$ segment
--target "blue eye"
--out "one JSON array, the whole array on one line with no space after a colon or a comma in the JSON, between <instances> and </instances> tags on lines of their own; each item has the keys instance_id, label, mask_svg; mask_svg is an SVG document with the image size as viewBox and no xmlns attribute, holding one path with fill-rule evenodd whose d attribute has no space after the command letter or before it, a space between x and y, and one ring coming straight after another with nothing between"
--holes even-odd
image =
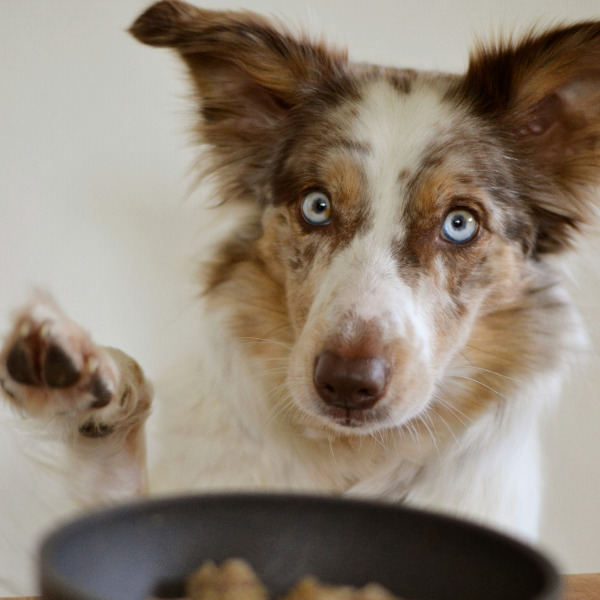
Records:
<instances>
[{"instance_id":1,"label":"blue eye","mask_svg":"<svg viewBox=\"0 0 600 600\"><path fill-rule=\"evenodd\" d=\"M331 201L325 193L317 190L313 190L305 195L302 200L301 207L302 216L309 224L317 226L323 226L330 223L332 216L332 208Z\"/></svg>"},{"instance_id":2,"label":"blue eye","mask_svg":"<svg viewBox=\"0 0 600 600\"><path fill-rule=\"evenodd\" d=\"M464 209L455 209L448 214L445 219L442 226L442 235L448 241L457 244L465 243L473 239L479 231L479 224L475 215L468 210Z\"/></svg>"}]
</instances>

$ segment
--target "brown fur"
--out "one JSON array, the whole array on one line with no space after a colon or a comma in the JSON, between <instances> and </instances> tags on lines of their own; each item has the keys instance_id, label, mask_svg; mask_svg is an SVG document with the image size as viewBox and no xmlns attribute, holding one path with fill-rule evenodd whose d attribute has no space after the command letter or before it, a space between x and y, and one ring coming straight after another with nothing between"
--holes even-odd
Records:
<instances>
[{"instance_id":1,"label":"brown fur","mask_svg":"<svg viewBox=\"0 0 600 600\"><path fill-rule=\"evenodd\" d=\"M521 169L518 176L519 191L526 199L538 225L537 252L557 252L571 242L573 233L590 219L598 176L600 124L600 23L586 22L563 28L557 28L539 35L533 32L521 43L501 42L490 48L482 47L472 56L468 71L455 90L457 96L498 129L505 149ZM528 173L537 173L532 178Z\"/></svg>"},{"instance_id":2,"label":"brown fur","mask_svg":"<svg viewBox=\"0 0 600 600\"><path fill-rule=\"evenodd\" d=\"M502 411L527 381L560 368L573 342L574 316L545 257L571 247L573 236L591 220L600 173L600 24L584 23L529 36L519 43L501 42L474 52L465 76L427 74L349 63L344 52L333 50L251 14L205 11L172 0L156 4L133 25L132 34L147 44L174 47L186 62L198 94L201 119L198 132L209 153L221 196L255 203L257 216L250 229L223 244L210 266L207 291L210 306L227 306L231 337L255 341L249 358L269 358L289 367L300 342L310 371L310 352L334 351L348 357L385 355L392 371L384 397L369 414L355 415L355 425L373 419L385 423L394 408L427 380L433 381L430 403L422 415L382 434L402 445L406 435L432 438L419 452L424 454L458 436L491 409ZM435 304L431 365L421 365L406 340L397 339L380 322L365 320L351 308L336 316L338 330L311 312L333 260L372 229L379 202L366 169L375 151L368 141L349 134L348 123L356 122L369 91L378 85L401 102L412 94L437 95L441 108L455 116L432 124L431 138L409 167L398 167L396 181L398 232L389 248L402 282ZM464 244L452 244L439 233L445 218L455 208L469 209L479 223L476 235ZM320 189L331 199L333 219L326 227L311 225L301 215L301 201L307 191ZM343 409L313 405L314 412L343 419ZM272 374L273 390L287 386L283 367ZM331 447L347 448L347 437L329 432ZM287 390L283 395L287 412L301 414ZM338 292L333 290L323 305L337 302Z\"/></svg>"},{"instance_id":3,"label":"brown fur","mask_svg":"<svg viewBox=\"0 0 600 600\"><path fill-rule=\"evenodd\" d=\"M157 460L152 465L150 488L159 491L258 489L367 494L461 515L535 537L539 505L537 423L582 344L582 329L572 305L563 290L554 257L571 247L578 233L593 222L600 174L600 23L580 23L477 49L464 76L417 72L348 62L346 54L251 13L203 10L176 0L165 0L147 9L130 30L142 43L173 48L187 66L197 98L197 137L203 146L202 175L213 175L221 205L236 222L231 234L222 237L203 267L203 309L195 351L174 379L174 389L153 420ZM136 363L121 352L98 346L47 297L36 297L17 314L0 354L0 390L14 407L65 441L68 461L55 472L81 507L141 493L146 488L144 425L153 392ZM460 222L446 220L458 208L468 214L461 233ZM304 199L317 190L322 203L306 208Z\"/></svg>"},{"instance_id":4,"label":"brown fur","mask_svg":"<svg viewBox=\"0 0 600 600\"><path fill-rule=\"evenodd\" d=\"M473 55L465 77L441 77L436 85L446 90L446 100L471 110L475 118L424 152L418 173L402 172L400 178L409 201L405 207L410 235L394 248L399 267L410 282L419 280L418 270L432 271L433 261L443 252L447 274L445 284L451 302L439 316L440 346L445 346L443 331L451 337L474 289L489 288L484 306L486 312L474 326L473 339L486 339L489 349L503 327L513 329L523 314L522 333L511 338L510 351L495 349L486 354L466 347L463 354L484 370L464 398L480 407L509 393L513 376L490 376L488 372L507 373L510 356L547 356L547 362L555 362L554 352L544 352L526 335L532 320L520 296L527 293L527 277L519 263L530 255L557 251L570 243L571 234L589 218L588 185L597 181L600 158L597 150L600 46L598 24L582 24L525 39L521 44L500 43L494 48L483 48ZM226 243L212 268L208 289L235 287L235 295L257 309L275 316L271 330L302 329L318 284L315 276L326 266L331 256L369 225L368 188L356 157L370 153L369 147L347 138L338 124L352 117L364 84L377 78L386 79L402 94L410 94L419 75L412 71L349 66L344 53L330 51L323 45L295 39L255 15L204 11L174 2L163 2L150 9L131 29L145 43L175 47L188 64L200 96L202 109L201 140L208 141L225 197L231 193L274 203L273 211L252 236ZM448 198L453 206L468 207L479 216L481 232L467 246L453 246L438 237L439 224L448 210ZM326 188L334 199L335 220L325 229L311 227L298 215L299 198L310 188ZM234 330L259 337L260 330L237 317ZM584 99L574 108L567 97L571 91Z\"/></svg>"}]
</instances>

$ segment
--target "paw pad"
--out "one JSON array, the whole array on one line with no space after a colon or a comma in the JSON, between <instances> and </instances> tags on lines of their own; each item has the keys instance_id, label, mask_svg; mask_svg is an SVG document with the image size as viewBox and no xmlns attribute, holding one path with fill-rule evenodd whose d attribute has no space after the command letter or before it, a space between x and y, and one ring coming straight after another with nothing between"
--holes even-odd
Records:
<instances>
[{"instance_id":1,"label":"paw pad","mask_svg":"<svg viewBox=\"0 0 600 600\"><path fill-rule=\"evenodd\" d=\"M68 387L76 383L79 379L80 374L79 371L73 363L71 359L59 346L52 344L47 351L44 364L42 370L42 379L49 387L56 388L61 388Z\"/></svg>"},{"instance_id":2,"label":"paw pad","mask_svg":"<svg viewBox=\"0 0 600 600\"><path fill-rule=\"evenodd\" d=\"M24 385L36 385L40 381L37 375L32 358L24 340L19 340L12 348L9 352L6 361L6 368L11 377L17 382Z\"/></svg>"},{"instance_id":3,"label":"paw pad","mask_svg":"<svg viewBox=\"0 0 600 600\"><path fill-rule=\"evenodd\" d=\"M9 352L6 359L6 367L9 374L17 383L32 386L43 384L51 388L63 388L71 386L79 380L80 372L69 355L58 344L50 343L47 347L44 343L44 337L41 331L39 336L31 335L18 339Z\"/></svg>"}]
</instances>

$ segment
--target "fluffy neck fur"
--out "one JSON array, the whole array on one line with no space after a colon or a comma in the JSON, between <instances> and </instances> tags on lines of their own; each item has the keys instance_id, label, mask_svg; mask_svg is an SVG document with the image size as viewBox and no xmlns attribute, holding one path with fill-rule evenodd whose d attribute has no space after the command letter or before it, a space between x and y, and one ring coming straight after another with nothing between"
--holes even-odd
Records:
<instances>
[{"instance_id":1,"label":"fluffy neck fur","mask_svg":"<svg viewBox=\"0 0 600 600\"><path fill-rule=\"evenodd\" d=\"M530 264L529 289L524 301L487 316L475 325L464 351L454 359L440 382L436 410L400 427L365 436L337 434L323 429L294 406L286 382L288 359L296 334L285 309L288 302L280 272L261 250L263 235L259 212L249 218L246 206L240 212L238 231L247 232L233 237L227 232L205 265L202 310L212 318L203 320L196 337L198 344L180 375L171 376L162 403L158 405L150 447L155 458L151 472L151 491L245 489L291 490L377 496L477 518L488 524L534 538L536 534L540 497L537 430L539 418L560 392L560 383L573 358L582 350L584 337L580 321L559 284L560 277L543 264ZM231 214L231 205L218 208Z\"/></svg>"}]
</instances>

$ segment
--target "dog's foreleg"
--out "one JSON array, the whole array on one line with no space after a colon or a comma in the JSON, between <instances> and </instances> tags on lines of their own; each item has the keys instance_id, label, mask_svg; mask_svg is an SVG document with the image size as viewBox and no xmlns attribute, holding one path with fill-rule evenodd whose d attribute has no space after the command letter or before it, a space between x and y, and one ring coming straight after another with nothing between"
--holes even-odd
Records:
<instances>
[{"instance_id":1,"label":"dog's foreleg","mask_svg":"<svg viewBox=\"0 0 600 600\"><path fill-rule=\"evenodd\" d=\"M65 446L69 483L82 504L99 503L144 492L146 484L144 423L149 413L153 390L135 361L119 350L95 345L85 331L66 317L51 299L39 295L15 316L13 328L0 351L0 391L16 409L46 432L59 439Z\"/></svg>"}]
</instances>

